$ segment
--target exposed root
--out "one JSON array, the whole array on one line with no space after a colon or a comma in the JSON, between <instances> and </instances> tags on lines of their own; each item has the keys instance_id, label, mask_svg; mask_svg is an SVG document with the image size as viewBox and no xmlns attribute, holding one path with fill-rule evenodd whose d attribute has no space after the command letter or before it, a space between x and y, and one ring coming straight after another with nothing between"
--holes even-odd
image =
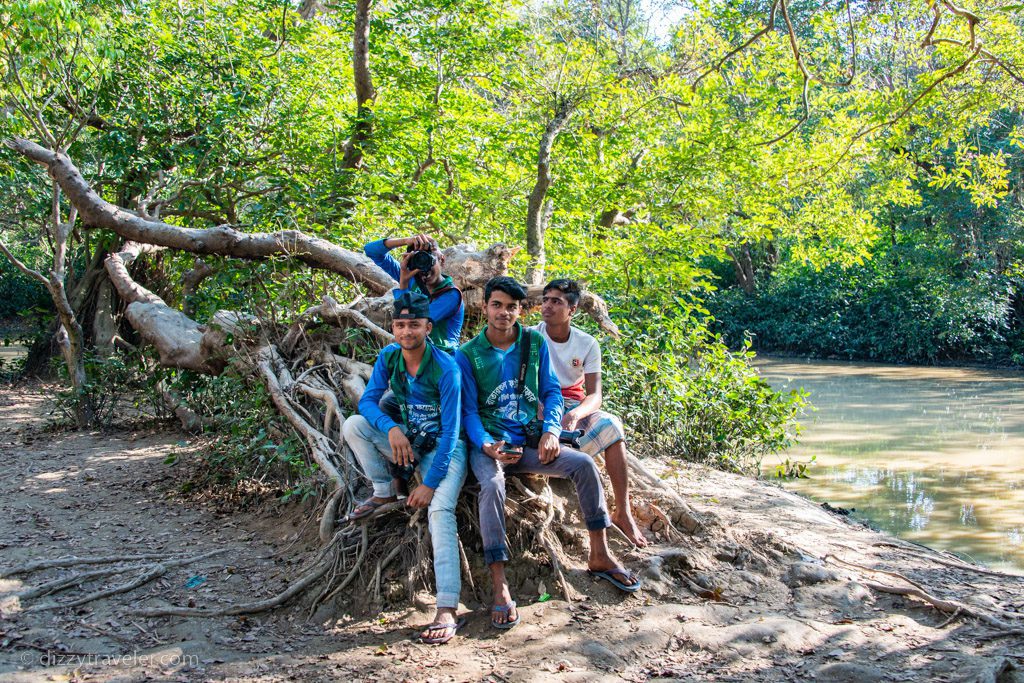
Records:
<instances>
[{"instance_id":1,"label":"exposed root","mask_svg":"<svg viewBox=\"0 0 1024 683\"><path fill-rule=\"evenodd\" d=\"M877 574L888 576L905 582L925 593L925 588L919 584L900 573L875 568L864 565L843 560L833 555L827 554L824 559L826 562L830 560L836 563Z\"/></svg>"},{"instance_id":2,"label":"exposed root","mask_svg":"<svg viewBox=\"0 0 1024 683\"><path fill-rule=\"evenodd\" d=\"M39 560L5 570L0 573L1 578L53 568L62 568L90 564L107 564L143 560L160 560L171 556L171 553L151 553L129 556L72 557Z\"/></svg>"},{"instance_id":3,"label":"exposed root","mask_svg":"<svg viewBox=\"0 0 1024 683\"><path fill-rule=\"evenodd\" d=\"M323 471L340 485L344 485L344 480L331 458L335 450L335 446L328 437L311 425L290 402L283 387L279 373L290 381L290 373L284 365L276 348L271 344L260 349L258 366L263 376L275 407L284 415L299 434L306 438L313 458Z\"/></svg>"},{"instance_id":4,"label":"exposed root","mask_svg":"<svg viewBox=\"0 0 1024 683\"><path fill-rule=\"evenodd\" d=\"M936 630L940 630L946 627L961 616L963 610L957 609L949 617L939 624L935 626Z\"/></svg>"},{"instance_id":5,"label":"exposed root","mask_svg":"<svg viewBox=\"0 0 1024 683\"><path fill-rule=\"evenodd\" d=\"M106 589L85 596L68 602L33 606L24 611L30 612L43 611L53 609L76 607L103 598L131 591L167 573L167 567L162 564L151 565L148 570L131 581Z\"/></svg>"},{"instance_id":6,"label":"exposed root","mask_svg":"<svg viewBox=\"0 0 1024 683\"><path fill-rule=\"evenodd\" d=\"M194 617L207 617L230 616L252 614L269 610L283 605L304 592L326 574L330 568L330 563L321 562L296 582L292 583L289 587L274 597L259 601L235 605L227 608L215 610L196 608L184 608L172 607L137 610L136 614L146 617L171 616Z\"/></svg>"},{"instance_id":7,"label":"exposed root","mask_svg":"<svg viewBox=\"0 0 1024 683\"><path fill-rule=\"evenodd\" d=\"M872 545L879 547L892 547L917 558L949 567L984 575L1013 579L1024 581L1024 575L1011 574L960 561L950 559L941 556L936 552L922 552L902 544L887 542L879 542Z\"/></svg>"},{"instance_id":8,"label":"exposed root","mask_svg":"<svg viewBox=\"0 0 1024 683\"><path fill-rule=\"evenodd\" d=\"M95 592L67 602L38 605L29 608L24 611L32 612L63 608L75 607L104 598L123 593L129 592L163 575L171 568L191 564L223 553L228 550L223 548L189 558L161 562L150 566L140 575L128 582Z\"/></svg>"},{"instance_id":9,"label":"exposed root","mask_svg":"<svg viewBox=\"0 0 1024 683\"><path fill-rule=\"evenodd\" d=\"M14 594L20 601L50 595L77 586L95 579L145 569L147 565L132 565L124 567L103 569L78 573L50 581Z\"/></svg>"},{"instance_id":10,"label":"exposed root","mask_svg":"<svg viewBox=\"0 0 1024 683\"><path fill-rule=\"evenodd\" d=\"M462 574L466 579L475 599L481 603L483 599L475 583L467 556L461 539L458 539L458 544L460 556L460 561Z\"/></svg>"},{"instance_id":11,"label":"exposed root","mask_svg":"<svg viewBox=\"0 0 1024 683\"><path fill-rule=\"evenodd\" d=\"M975 609L956 601L939 598L917 588L892 586L866 581L864 585L879 592L908 597L915 597L927 603L941 612L952 614L959 612L965 615L973 617L998 630L998 633L982 637L986 640L1011 636L1024 635L1024 629L1003 621L980 610Z\"/></svg>"},{"instance_id":12,"label":"exposed root","mask_svg":"<svg viewBox=\"0 0 1024 683\"><path fill-rule=\"evenodd\" d=\"M1004 621L984 611L957 601L934 596L923 587L901 574L872 568L841 560L831 555L826 555L825 560L831 560L839 564L875 573L887 575L907 582L910 586L894 586L873 581L862 581L863 585L878 592L905 597L917 598L943 613L953 615L949 620L943 622L943 627L959 614L973 617L993 628L997 629L998 633L985 636L984 640L1024 634L1024 629Z\"/></svg>"},{"instance_id":13,"label":"exposed root","mask_svg":"<svg viewBox=\"0 0 1024 683\"><path fill-rule=\"evenodd\" d=\"M345 488L338 488L331 496L328 501L321 516L319 528L319 537L324 544L329 543L334 534L336 524L338 505L347 492Z\"/></svg>"}]
</instances>

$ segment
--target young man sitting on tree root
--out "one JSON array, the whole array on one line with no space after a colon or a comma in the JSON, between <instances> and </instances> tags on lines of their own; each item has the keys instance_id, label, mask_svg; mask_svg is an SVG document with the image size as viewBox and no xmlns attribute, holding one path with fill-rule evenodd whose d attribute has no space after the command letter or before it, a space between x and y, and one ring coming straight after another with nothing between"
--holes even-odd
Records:
<instances>
[{"instance_id":1,"label":"young man sitting on tree root","mask_svg":"<svg viewBox=\"0 0 1024 683\"><path fill-rule=\"evenodd\" d=\"M554 370L560 384L564 405L562 425L565 430L584 430L579 440L580 450L593 457L604 451L607 471L612 485L616 509L611 520L630 541L640 547L646 547L648 542L633 518L629 498L626 450L623 427L618 417L600 410L602 401L601 374L601 350L595 338L569 324L578 307L581 294L578 284L570 279L555 279L544 288L541 309L543 321L534 328L546 338Z\"/></svg>"},{"instance_id":2,"label":"young man sitting on tree root","mask_svg":"<svg viewBox=\"0 0 1024 683\"><path fill-rule=\"evenodd\" d=\"M351 521L371 515L377 508L397 500L392 485L395 473L388 463L411 474L412 467L418 467L423 481L407 498L406 505L416 508L428 507L428 526L433 546L437 606L434 621L420 635L421 642L435 644L448 642L466 621L456 619L461 589L461 565L455 513L455 506L467 473L466 446L460 439L461 395L461 376L454 358L427 341L431 328L428 298L420 293L405 292L395 300L392 329L396 342L384 348L376 360L369 383L359 402L359 414L352 414L343 424L343 434L366 476L373 484L373 496L356 507L347 519ZM401 425L380 409L379 400L389 385L400 408Z\"/></svg>"},{"instance_id":3,"label":"young man sitting on tree root","mask_svg":"<svg viewBox=\"0 0 1024 683\"><path fill-rule=\"evenodd\" d=\"M551 370L547 347L540 334L522 327L518 320L526 293L516 281L508 277L497 277L486 283L484 305L487 324L483 331L460 348L455 357L462 374L462 391L465 428L471 443L470 464L480 485L479 514L485 559L491 573L493 594L492 625L500 629L510 628L521 620L505 577L505 562L509 559L505 523L505 475L522 472L569 478L574 484L590 538L588 567L593 575L607 580L625 592L636 592L642 584L631 572L622 568L609 551L605 530L610 524L600 477L592 457L559 444L562 399L558 382ZM542 421L538 417L538 401L545 405Z\"/></svg>"}]
</instances>

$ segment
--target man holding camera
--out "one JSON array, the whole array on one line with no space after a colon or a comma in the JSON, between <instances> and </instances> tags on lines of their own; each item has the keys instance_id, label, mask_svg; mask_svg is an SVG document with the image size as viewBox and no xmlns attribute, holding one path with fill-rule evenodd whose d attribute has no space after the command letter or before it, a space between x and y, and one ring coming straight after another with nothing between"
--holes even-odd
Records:
<instances>
[{"instance_id":1,"label":"man holding camera","mask_svg":"<svg viewBox=\"0 0 1024 683\"><path fill-rule=\"evenodd\" d=\"M560 444L562 400L559 384L552 371L546 344L538 333L524 328L518 321L526 291L511 277L497 277L486 283L484 305L487 324L483 331L460 348L455 357L462 374L462 396L466 432L471 442L470 464L480 484L479 515L485 558L491 572L493 595L492 626L507 630L521 620L505 577L505 563L509 558L505 525L505 474L524 472L572 479L590 537L589 569L593 575L606 579L625 592L636 592L641 583L632 573L620 567L608 549L605 529L610 525L601 480L592 457ZM538 401L544 404L543 416L538 416Z\"/></svg>"},{"instance_id":2,"label":"man holding camera","mask_svg":"<svg viewBox=\"0 0 1024 683\"><path fill-rule=\"evenodd\" d=\"M421 642L439 644L450 640L465 620L455 620L461 589L461 565L454 508L467 473L465 444L459 439L461 411L461 377L454 358L427 341L431 328L428 298L421 293L405 291L395 300L392 330L396 341L383 349L378 356L369 383L359 402L359 414L352 414L343 425L344 437L373 487L373 495L354 509L346 521L353 521L371 515L377 508L397 500L392 487L395 476L410 476L413 468L419 469L423 482L406 498L406 505L415 508L428 508L428 525L433 545L437 608L434 620L420 635ZM389 385L400 408L400 424L382 410L378 402Z\"/></svg>"},{"instance_id":3,"label":"man holding camera","mask_svg":"<svg viewBox=\"0 0 1024 683\"><path fill-rule=\"evenodd\" d=\"M604 452L606 466L615 499L615 510L611 521L639 548L649 545L633 518L630 504L624 431L619 417L600 410L602 401L601 374L601 350L595 338L569 324L578 307L581 293L578 283L569 279L555 279L544 287L541 310L543 321L534 328L544 336L560 386L565 408L562 418L563 429L583 431L579 441L580 450L592 456Z\"/></svg>"},{"instance_id":4,"label":"man holding camera","mask_svg":"<svg viewBox=\"0 0 1024 683\"><path fill-rule=\"evenodd\" d=\"M400 284L393 292L396 298L406 291L421 292L429 298L430 315L433 325L430 340L433 344L451 354L458 348L464 317L464 305L461 291L455 287L451 277L441 272L444 262L444 256L433 239L423 234L405 238L387 238L367 243L364 247L364 253ZM406 253L398 260L390 254L391 249L406 246Z\"/></svg>"}]
</instances>

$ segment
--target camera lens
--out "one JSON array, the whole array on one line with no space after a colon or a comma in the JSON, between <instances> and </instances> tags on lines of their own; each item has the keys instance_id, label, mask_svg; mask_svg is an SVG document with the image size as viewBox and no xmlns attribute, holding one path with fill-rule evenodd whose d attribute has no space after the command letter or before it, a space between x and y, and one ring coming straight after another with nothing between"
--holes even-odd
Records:
<instances>
[{"instance_id":1,"label":"camera lens","mask_svg":"<svg viewBox=\"0 0 1024 683\"><path fill-rule=\"evenodd\" d=\"M413 252L408 261L408 266L410 270L417 270L424 274L433 268L436 262L436 258L432 252L419 250Z\"/></svg>"}]
</instances>

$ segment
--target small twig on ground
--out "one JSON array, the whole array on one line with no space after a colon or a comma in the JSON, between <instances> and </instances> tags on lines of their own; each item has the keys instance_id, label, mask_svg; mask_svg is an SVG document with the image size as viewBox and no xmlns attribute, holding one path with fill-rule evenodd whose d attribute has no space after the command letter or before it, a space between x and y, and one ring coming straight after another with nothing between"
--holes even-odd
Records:
<instances>
[{"instance_id":1,"label":"small twig on ground","mask_svg":"<svg viewBox=\"0 0 1024 683\"><path fill-rule=\"evenodd\" d=\"M941 630L957 619L961 615L962 611L960 608L957 608L949 617L935 627L937 630Z\"/></svg>"}]
</instances>

